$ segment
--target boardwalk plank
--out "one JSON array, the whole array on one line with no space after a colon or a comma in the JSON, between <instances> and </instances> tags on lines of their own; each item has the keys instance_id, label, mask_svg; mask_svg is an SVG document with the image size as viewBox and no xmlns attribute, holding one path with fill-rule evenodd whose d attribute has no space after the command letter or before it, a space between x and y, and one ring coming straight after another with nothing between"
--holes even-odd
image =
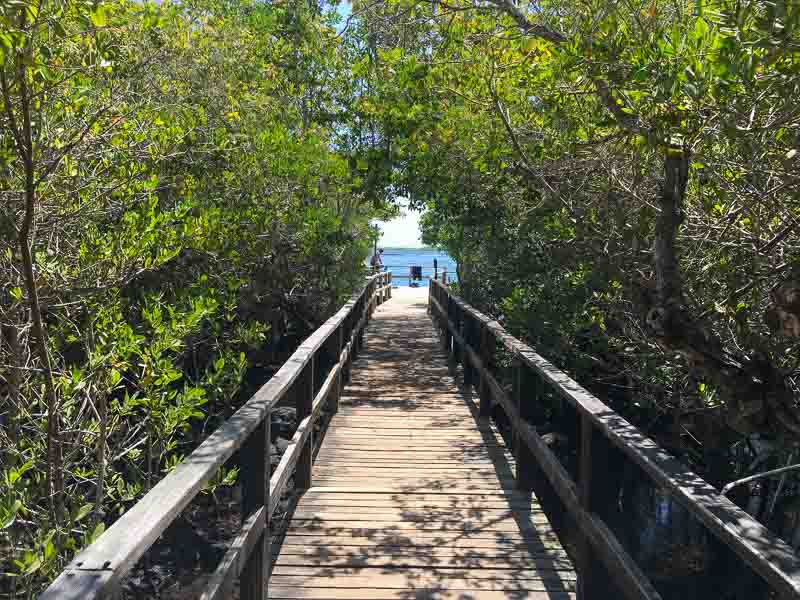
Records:
<instances>
[{"instance_id":1,"label":"boardwalk plank","mask_svg":"<svg viewBox=\"0 0 800 600\"><path fill-rule=\"evenodd\" d=\"M270 598L332 600L449 599L500 600L565 600L575 598L576 577L573 566L535 498L515 491L513 458L491 422L477 417L474 398L462 395L448 372L448 364L425 311L424 299L395 294L392 300L378 308L366 334L365 347L353 365L351 382L342 393L339 408L325 435L314 466L313 485L299 500L275 558L269 588Z\"/></svg>"}]
</instances>

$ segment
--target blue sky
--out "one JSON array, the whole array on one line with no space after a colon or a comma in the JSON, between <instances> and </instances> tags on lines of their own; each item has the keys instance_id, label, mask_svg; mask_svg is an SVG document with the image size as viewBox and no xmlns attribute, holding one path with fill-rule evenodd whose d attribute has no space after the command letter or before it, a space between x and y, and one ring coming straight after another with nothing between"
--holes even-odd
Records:
<instances>
[{"instance_id":1,"label":"blue sky","mask_svg":"<svg viewBox=\"0 0 800 600\"><path fill-rule=\"evenodd\" d=\"M351 4L347 0L343 0L337 5L336 10L342 17L342 21L337 26L337 31L341 32L346 22L347 17L351 14Z\"/></svg>"}]
</instances>

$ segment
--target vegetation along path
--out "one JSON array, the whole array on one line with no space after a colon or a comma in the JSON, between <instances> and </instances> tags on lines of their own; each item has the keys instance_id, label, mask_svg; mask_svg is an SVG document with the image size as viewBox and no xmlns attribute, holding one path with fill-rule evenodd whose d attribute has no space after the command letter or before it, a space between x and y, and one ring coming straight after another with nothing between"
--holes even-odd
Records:
<instances>
[{"instance_id":1,"label":"vegetation along path","mask_svg":"<svg viewBox=\"0 0 800 600\"><path fill-rule=\"evenodd\" d=\"M278 554L269 583L269 598L463 598L547 598L553 600L573 597L576 577L571 563L535 498L514 490L513 459L491 421L478 417L478 407L456 387L428 316L426 290L396 289L395 297L378 308L367 331L365 350L353 364L353 373L315 461L312 486L299 501Z\"/></svg>"}]
</instances>

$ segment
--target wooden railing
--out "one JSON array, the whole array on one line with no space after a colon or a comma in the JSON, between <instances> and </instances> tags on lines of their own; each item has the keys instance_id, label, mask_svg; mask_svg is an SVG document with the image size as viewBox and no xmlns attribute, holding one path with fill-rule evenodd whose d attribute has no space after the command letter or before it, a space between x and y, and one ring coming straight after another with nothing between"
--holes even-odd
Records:
<instances>
[{"instance_id":1,"label":"wooden railing","mask_svg":"<svg viewBox=\"0 0 800 600\"><path fill-rule=\"evenodd\" d=\"M43 600L88 600L112 597L118 592L123 578L150 547L235 452L239 451L243 520L241 530L220 563L202 596L204 600L220 599L227 596L239 577L241 600L260 600L266 597L268 563L270 556L269 522L294 469L296 487L302 490L311 486L314 443L314 425L326 402L335 413L343 384L349 377L350 365L362 346L364 329L375 307L391 296L391 273L379 273L368 278L364 288L304 342L272 378L228 420L93 543L76 557L41 596ZM297 409L298 429L270 478L270 411L283 398L293 398Z\"/></svg>"},{"instance_id":2,"label":"wooden railing","mask_svg":"<svg viewBox=\"0 0 800 600\"><path fill-rule=\"evenodd\" d=\"M658 599L659 593L621 541L626 538L620 530L619 506L623 488L623 472L634 470L634 476L665 492L684 507L728 559L715 573L698 573L697 577L711 576L755 582L755 589L739 590L733 598L800 598L800 562L790 547L649 438L525 344L508 334L502 327L451 293L440 281L431 280L428 305L435 324L440 328L444 347L463 367L464 384L478 390L480 414L488 417L499 404L512 429L516 468L516 486L522 490L535 491L541 502L550 506L548 513L561 513L577 538L578 599ZM531 423L546 421L559 424L559 430L565 432L577 458L575 468L569 470L539 435ZM712 593L707 598L723 598L722 592ZM749 569L746 578L739 577Z\"/></svg>"}]
</instances>

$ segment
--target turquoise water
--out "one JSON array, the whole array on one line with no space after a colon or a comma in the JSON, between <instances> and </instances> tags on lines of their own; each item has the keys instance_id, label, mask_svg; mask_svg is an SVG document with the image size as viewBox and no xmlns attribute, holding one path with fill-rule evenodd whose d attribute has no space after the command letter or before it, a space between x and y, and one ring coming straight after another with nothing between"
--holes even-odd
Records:
<instances>
[{"instance_id":1,"label":"turquoise water","mask_svg":"<svg viewBox=\"0 0 800 600\"><path fill-rule=\"evenodd\" d=\"M432 277L434 272L433 267L435 258L438 263L439 274L446 268L449 281L456 278L456 265L450 256L445 252L434 249L422 248L396 248L384 247L382 258L383 263L387 270L393 273L393 286L408 287L409 281L410 265L422 266L423 281L418 283L422 286L428 286L428 277Z\"/></svg>"}]
</instances>

